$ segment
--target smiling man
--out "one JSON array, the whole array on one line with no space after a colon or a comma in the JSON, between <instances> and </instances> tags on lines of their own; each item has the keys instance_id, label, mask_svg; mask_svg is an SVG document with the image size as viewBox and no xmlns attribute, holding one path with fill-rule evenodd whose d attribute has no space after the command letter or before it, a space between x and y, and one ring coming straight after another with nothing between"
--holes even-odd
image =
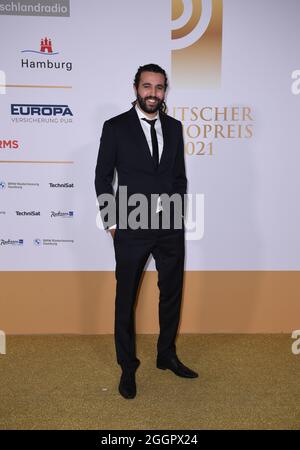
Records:
<instances>
[{"instance_id":1,"label":"smiling man","mask_svg":"<svg viewBox=\"0 0 300 450\"><path fill-rule=\"evenodd\" d=\"M160 332L157 344L157 354L156 367L163 370L168 369L178 376L188 378L195 378L199 375L184 365L177 357L175 342L179 324L184 270L184 208L183 201L187 186L184 158L184 148L181 122L165 114L165 96L168 85L167 75L161 67L155 64L140 66L135 76L134 83L135 100L130 110L105 122L103 127L96 169L95 186L104 227L111 234L114 244L116 264L115 333L116 359L122 370L119 386L119 393L127 399L136 397L135 373L141 361L136 356L135 342L134 309L139 282L149 255L153 255L158 273L158 284L160 292L159 311ZM126 193L131 200L138 194L144 196L147 201L147 207L140 210L143 220L143 227L136 227L136 221L129 220L133 208L132 201L127 202L129 206L125 213L118 206L120 187L126 187ZM173 208L169 210L171 219L180 217L181 227L174 227L174 220L169 221L170 226L165 227L162 219L165 203L161 201L161 197L175 195L181 200L180 205L174 203ZM104 214L103 196L114 195L112 185L115 169L118 175L118 188L114 199L116 207L116 215ZM149 224L149 209L154 195L158 228Z\"/></svg>"}]
</instances>

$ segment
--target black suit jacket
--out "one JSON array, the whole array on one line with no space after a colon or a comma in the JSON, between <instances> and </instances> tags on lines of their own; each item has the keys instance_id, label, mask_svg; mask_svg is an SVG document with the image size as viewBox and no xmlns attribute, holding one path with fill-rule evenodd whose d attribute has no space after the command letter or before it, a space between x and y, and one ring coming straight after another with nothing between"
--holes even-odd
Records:
<instances>
[{"instance_id":1,"label":"black suit jacket","mask_svg":"<svg viewBox=\"0 0 300 450\"><path fill-rule=\"evenodd\" d=\"M165 193L171 195L175 193L181 194L182 200L187 188L187 181L185 169L183 135L181 122L160 111L160 117L164 142L163 149L158 168L155 168L152 156L136 110L133 106L129 111L107 120L103 126L95 176L95 186L97 197L102 194L114 194L112 185L115 168L118 175L118 187L115 198L116 218L106 218L102 211L104 206L100 206L102 220L106 229L115 223L119 226L119 186L126 186L128 196L137 193L143 193L149 200L151 194L160 194ZM128 208L128 215L136 206Z\"/></svg>"}]
</instances>

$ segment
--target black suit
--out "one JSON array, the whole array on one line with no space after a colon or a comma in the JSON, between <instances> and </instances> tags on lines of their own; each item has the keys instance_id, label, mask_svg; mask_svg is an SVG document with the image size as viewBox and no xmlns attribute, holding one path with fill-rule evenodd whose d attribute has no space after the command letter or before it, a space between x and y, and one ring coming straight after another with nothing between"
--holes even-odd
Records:
<instances>
[{"instance_id":1,"label":"black suit","mask_svg":"<svg viewBox=\"0 0 300 450\"><path fill-rule=\"evenodd\" d=\"M158 272L158 284L160 291L159 316L160 324L160 334L157 346L159 356L172 356L176 354L175 341L179 322L184 266L184 225L182 220L182 229L163 229L160 218L159 229L150 229L151 225L148 221L148 229L124 229L120 215L118 202L120 186L126 186L128 196L135 193L142 193L148 198L153 194L180 194L182 198L186 192L187 182L185 171L182 127L179 121L161 112L160 117L164 141L163 149L158 169L156 169L145 136L134 107L128 111L105 122L103 127L96 170L95 185L97 196L106 193L113 194L112 182L115 168L118 174L118 188L116 194L116 221L110 218L106 224L102 214L105 228L117 223L114 241L116 264L116 278L117 282L115 312L115 339L117 360L123 369L136 369L140 362L136 357L135 348L134 315L134 305L141 275L148 257L152 252ZM128 207L128 216L134 207Z\"/></svg>"}]
</instances>

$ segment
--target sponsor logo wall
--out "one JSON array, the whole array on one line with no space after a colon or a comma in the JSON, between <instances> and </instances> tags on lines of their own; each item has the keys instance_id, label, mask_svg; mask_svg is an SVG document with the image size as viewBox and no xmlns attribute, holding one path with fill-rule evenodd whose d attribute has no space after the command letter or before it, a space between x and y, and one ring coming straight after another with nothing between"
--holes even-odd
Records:
<instances>
[{"instance_id":1,"label":"sponsor logo wall","mask_svg":"<svg viewBox=\"0 0 300 450\"><path fill-rule=\"evenodd\" d=\"M299 99L300 59L293 42L299 35L300 2L231 0L152 1L150 10L148 1L140 0L105 2L90 0L88 7L78 0L42 1L0 1L0 34L2 45L0 68L0 270L115 270L113 242L109 235L98 227L99 217L94 187L94 173L103 121L130 108L134 99L133 78L139 65L155 61L167 70L170 87L167 96L168 113L182 122L185 141L185 159L191 197L189 207L191 222L187 225L186 270L298 270L300 253L298 193L300 189L299 166ZM152 259L146 268L156 270ZM147 24L144 13L147 8Z\"/></svg>"}]
</instances>

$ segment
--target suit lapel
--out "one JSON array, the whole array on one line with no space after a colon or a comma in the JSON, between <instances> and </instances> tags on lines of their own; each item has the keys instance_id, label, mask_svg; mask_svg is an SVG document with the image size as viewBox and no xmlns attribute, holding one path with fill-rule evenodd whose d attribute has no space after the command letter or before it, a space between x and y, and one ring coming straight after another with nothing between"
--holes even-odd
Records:
<instances>
[{"instance_id":1,"label":"suit lapel","mask_svg":"<svg viewBox=\"0 0 300 450\"><path fill-rule=\"evenodd\" d=\"M158 171L162 170L168 163L172 146L171 144L172 136L168 121L165 114L161 112L160 113L160 118L162 129L164 143L163 145L163 149L158 168Z\"/></svg>"},{"instance_id":2,"label":"suit lapel","mask_svg":"<svg viewBox=\"0 0 300 450\"><path fill-rule=\"evenodd\" d=\"M137 114L134 106L129 110L130 124L130 130L138 148L141 149L142 152L148 164L151 164L152 168L155 169L154 163L148 144L147 140L141 125L140 122L139 118Z\"/></svg>"}]
</instances>

